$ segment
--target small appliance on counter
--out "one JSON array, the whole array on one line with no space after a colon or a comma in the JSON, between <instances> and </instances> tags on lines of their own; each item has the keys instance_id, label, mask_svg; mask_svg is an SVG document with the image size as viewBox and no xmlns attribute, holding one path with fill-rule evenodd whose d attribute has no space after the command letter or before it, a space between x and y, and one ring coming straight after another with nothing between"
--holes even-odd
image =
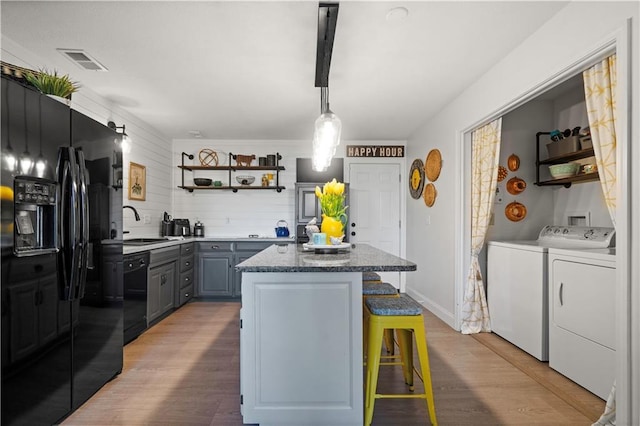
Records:
<instances>
[{"instance_id":1,"label":"small appliance on counter","mask_svg":"<svg viewBox=\"0 0 640 426\"><path fill-rule=\"evenodd\" d=\"M174 225L173 232L173 236L191 236L191 231L189 219L174 219L173 221Z\"/></svg>"},{"instance_id":2,"label":"small appliance on counter","mask_svg":"<svg viewBox=\"0 0 640 426\"><path fill-rule=\"evenodd\" d=\"M163 215L163 219L161 223L161 228L160 230L161 236L173 236L174 234L174 221L173 221L171 216L165 211Z\"/></svg>"},{"instance_id":3,"label":"small appliance on counter","mask_svg":"<svg viewBox=\"0 0 640 426\"><path fill-rule=\"evenodd\" d=\"M202 223L198 220L194 225L194 236L197 237L204 237L205 235L204 228L204 224Z\"/></svg>"}]
</instances>

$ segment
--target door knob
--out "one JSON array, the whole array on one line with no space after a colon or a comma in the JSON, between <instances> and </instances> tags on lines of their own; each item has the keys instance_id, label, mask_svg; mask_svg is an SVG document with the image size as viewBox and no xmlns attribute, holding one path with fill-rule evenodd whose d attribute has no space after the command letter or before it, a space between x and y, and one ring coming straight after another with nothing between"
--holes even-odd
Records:
<instances>
[{"instance_id":1,"label":"door knob","mask_svg":"<svg viewBox=\"0 0 640 426\"><path fill-rule=\"evenodd\" d=\"M355 232L351 232L351 235L354 236L357 234Z\"/></svg>"}]
</instances>

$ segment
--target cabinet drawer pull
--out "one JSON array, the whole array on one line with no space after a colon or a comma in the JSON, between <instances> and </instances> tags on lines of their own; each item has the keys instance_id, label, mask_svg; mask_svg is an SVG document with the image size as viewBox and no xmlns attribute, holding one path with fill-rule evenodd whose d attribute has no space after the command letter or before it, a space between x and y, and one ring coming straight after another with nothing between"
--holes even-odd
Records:
<instances>
[{"instance_id":1,"label":"cabinet drawer pull","mask_svg":"<svg viewBox=\"0 0 640 426\"><path fill-rule=\"evenodd\" d=\"M189 293L185 293L185 297L189 298L188 297L191 295Z\"/></svg>"},{"instance_id":2,"label":"cabinet drawer pull","mask_svg":"<svg viewBox=\"0 0 640 426\"><path fill-rule=\"evenodd\" d=\"M190 266L190 262L188 260L186 263L185 261L185 266Z\"/></svg>"},{"instance_id":3,"label":"cabinet drawer pull","mask_svg":"<svg viewBox=\"0 0 640 426\"><path fill-rule=\"evenodd\" d=\"M210 247L212 248L210 249L216 249L216 250L220 248L218 245L214 245Z\"/></svg>"}]
</instances>

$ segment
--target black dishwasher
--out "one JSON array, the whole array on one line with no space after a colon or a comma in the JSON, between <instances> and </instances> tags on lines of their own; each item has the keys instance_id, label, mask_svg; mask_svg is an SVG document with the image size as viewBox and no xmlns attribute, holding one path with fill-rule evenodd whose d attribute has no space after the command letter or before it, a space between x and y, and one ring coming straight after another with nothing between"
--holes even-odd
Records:
<instances>
[{"instance_id":1,"label":"black dishwasher","mask_svg":"<svg viewBox=\"0 0 640 426\"><path fill-rule=\"evenodd\" d=\"M125 255L123 258L124 270L124 343L125 345L139 336L147 328L147 276L149 261L149 251L145 252Z\"/></svg>"}]
</instances>

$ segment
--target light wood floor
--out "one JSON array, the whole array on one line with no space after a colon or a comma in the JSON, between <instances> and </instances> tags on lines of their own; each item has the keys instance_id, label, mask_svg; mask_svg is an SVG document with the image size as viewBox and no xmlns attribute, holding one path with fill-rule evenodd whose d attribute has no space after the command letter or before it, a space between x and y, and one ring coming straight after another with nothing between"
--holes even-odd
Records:
<instances>
[{"instance_id":1,"label":"light wood floor","mask_svg":"<svg viewBox=\"0 0 640 426\"><path fill-rule=\"evenodd\" d=\"M194 425L233 426L242 425L239 404L239 302L193 302L186 305L126 346L123 373L103 388L90 400L65 421L62 425ZM440 425L589 425L598 418L604 407L603 401L495 335L486 333L474 336L465 336L453 330L426 310L425 317L437 416ZM380 400L376 403L373 425L429 425L426 406L423 401L407 399ZM382 367L379 390L392 392L405 390L399 367Z\"/></svg>"}]
</instances>

